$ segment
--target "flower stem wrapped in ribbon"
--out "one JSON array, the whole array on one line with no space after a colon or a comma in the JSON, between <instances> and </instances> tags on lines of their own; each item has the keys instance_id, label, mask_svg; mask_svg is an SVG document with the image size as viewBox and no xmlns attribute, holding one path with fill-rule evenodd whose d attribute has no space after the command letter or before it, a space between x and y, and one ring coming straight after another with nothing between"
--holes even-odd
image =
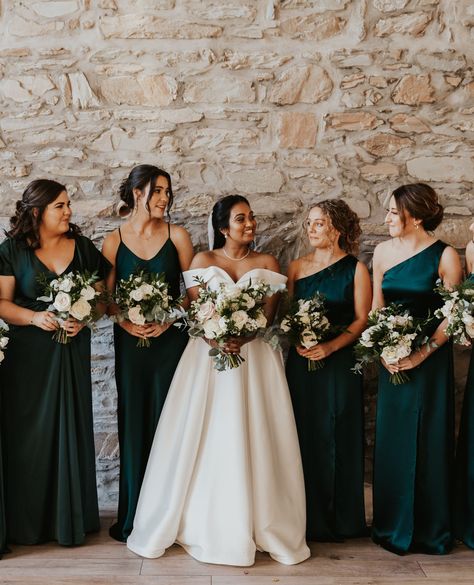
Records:
<instances>
[{"instance_id":1,"label":"flower stem wrapped in ribbon","mask_svg":"<svg viewBox=\"0 0 474 585\"><path fill-rule=\"evenodd\" d=\"M181 306L183 296L175 299L169 294L168 284L163 273L151 273L144 271L139 271L124 279L117 281L113 300L118 307L119 312L111 318L117 322L128 320L137 325L144 325L148 323L157 323L161 324L172 323L184 316L184 312ZM137 347L151 347L150 339L144 337L138 339Z\"/></svg>"},{"instance_id":2,"label":"flower stem wrapped in ribbon","mask_svg":"<svg viewBox=\"0 0 474 585\"><path fill-rule=\"evenodd\" d=\"M468 278L464 282L450 289L446 289L439 280L435 290L440 294L445 302L443 306L435 312L436 316L443 319L447 318L447 326L444 333L449 337L452 337L455 343L463 345L470 345L474 336L474 281Z\"/></svg>"},{"instance_id":3,"label":"flower stem wrapped in ribbon","mask_svg":"<svg viewBox=\"0 0 474 585\"><path fill-rule=\"evenodd\" d=\"M200 286L198 298L192 302L186 318L190 337L200 337L216 341L217 347L211 348L209 354L213 359L215 370L222 371L238 367L245 359L239 354L228 353L223 350L226 341L233 337L252 337L263 332L267 326L267 320L264 310L265 298L283 290L285 285L272 286L262 281L245 284L230 284L221 283L219 290L209 290L202 279L196 278L196 282Z\"/></svg>"},{"instance_id":4,"label":"flower stem wrapped in ribbon","mask_svg":"<svg viewBox=\"0 0 474 585\"><path fill-rule=\"evenodd\" d=\"M68 344L71 340L64 327L64 322L71 317L82 323L90 326L98 317L96 310L96 306L102 294L94 288L94 284L99 280L97 273L72 271L68 273L49 281L44 273L39 276L39 281L44 287L44 295L36 299L51 303L47 310L55 313L57 321L60 326L53 334L53 339L59 343Z\"/></svg>"}]
</instances>

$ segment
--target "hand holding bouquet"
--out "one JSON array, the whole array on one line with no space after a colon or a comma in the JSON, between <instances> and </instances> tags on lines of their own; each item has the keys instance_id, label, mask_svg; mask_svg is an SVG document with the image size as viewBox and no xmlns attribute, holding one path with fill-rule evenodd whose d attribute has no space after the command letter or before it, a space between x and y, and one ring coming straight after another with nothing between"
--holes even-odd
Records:
<instances>
[{"instance_id":1,"label":"hand holding bouquet","mask_svg":"<svg viewBox=\"0 0 474 585\"><path fill-rule=\"evenodd\" d=\"M117 322L128 320L137 325L143 325L150 323L164 324L173 322L184 314L180 304L184 298L175 299L169 294L168 285L164 274L148 273L143 271L131 275L126 279L122 279L117 282L113 300L117 304L119 311L113 318ZM142 336L137 343L137 347L151 347L150 339Z\"/></svg>"},{"instance_id":2,"label":"hand holding bouquet","mask_svg":"<svg viewBox=\"0 0 474 585\"><path fill-rule=\"evenodd\" d=\"M72 341L65 328L65 322L71 318L82 324L90 325L97 319L96 306L101 293L92 286L99 280L96 273L72 271L48 282L44 274L40 276L40 280L44 287L44 296L37 299L52 303L47 309L55 313L59 328L53 333L53 339L60 343L65 344Z\"/></svg>"},{"instance_id":3,"label":"hand holding bouquet","mask_svg":"<svg viewBox=\"0 0 474 585\"><path fill-rule=\"evenodd\" d=\"M300 299L292 301L287 313L281 322L279 328L281 333L286 336L291 344L297 346L301 346L307 349L312 348L326 338L331 327L326 315L327 310L324 305L324 297L317 292L311 299ZM314 360L307 357L308 367L308 371L314 371L324 367L324 360Z\"/></svg>"},{"instance_id":4,"label":"hand holding bouquet","mask_svg":"<svg viewBox=\"0 0 474 585\"><path fill-rule=\"evenodd\" d=\"M358 360L353 370L360 373L363 365L375 361L382 359L389 365L397 364L402 359L410 355L414 348L422 344L422 327L425 322L413 318L408 311L396 304L391 304L385 307L371 311L368 318L368 327L362 334L354 349ZM403 384L410 379L405 372L390 373L390 382L395 385Z\"/></svg>"},{"instance_id":5,"label":"hand holding bouquet","mask_svg":"<svg viewBox=\"0 0 474 585\"><path fill-rule=\"evenodd\" d=\"M445 301L443 306L435 312L436 316L443 319L447 318L447 326L444 333L449 337L453 337L454 342L463 345L470 345L473 338L474 340L474 281L467 279L462 283L454 287L450 290L443 286L439 280L436 290L442 297Z\"/></svg>"},{"instance_id":6,"label":"hand holding bouquet","mask_svg":"<svg viewBox=\"0 0 474 585\"><path fill-rule=\"evenodd\" d=\"M283 289L284 285L272 286L264 282L250 283L246 285L221 283L219 291L209 290L201 279L196 279L200 287L198 298L192 302L188 314L189 336L194 337L203 337L209 340L215 340L217 346L208 351L213 360L215 368L220 371L237 367L245 360L237 353L226 353L223 347L230 338L252 337L266 328L267 320L264 311L265 298Z\"/></svg>"}]
</instances>

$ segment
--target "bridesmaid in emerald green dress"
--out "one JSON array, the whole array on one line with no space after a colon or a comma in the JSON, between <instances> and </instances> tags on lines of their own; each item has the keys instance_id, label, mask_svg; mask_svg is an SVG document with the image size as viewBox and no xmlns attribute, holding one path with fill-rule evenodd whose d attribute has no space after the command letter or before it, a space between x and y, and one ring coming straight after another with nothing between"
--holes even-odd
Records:
<instances>
[{"instance_id":1,"label":"bridesmaid in emerald green dress","mask_svg":"<svg viewBox=\"0 0 474 585\"><path fill-rule=\"evenodd\" d=\"M118 398L118 426L120 453L120 475L118 517L116 522L110 529L110 535L117 540L125 542L131 532L140 489L159 417L175 370L189 336L174 326L155 324L136 325L127 320L114 325L115 361L115 370ZM171 179L168 173L152 165L139 165L132 170L129 176L122 184L120 191L122 210L129 214L129 218L120 229L110 233L104 241L103 252L114 266L107 282L108 289L113 292L117 279L125 279L138 270L144 270L150 273L164 273L173 297L177 298L180 293L180 273L188 269L193 255L192 243L186 229L165 221L165 217L173 202ZM147 348L137 348L138 338L148 337L152 344Z\"/></svg>"},{"instance_id":2,"label":"bridesmaid in emerald green dress","mask_svg":"<svg viewBox=\"0 0 474 585\"><path fill-rule=\"evenodd\" d=\"M307 525L306 535L308 540L335 541L367 534L364 503L364 433L362 377L351 371L355 364L352 346L366 325L372 299L370 278L366 266L354 257L361 232L357 215L341 200L327 200L319 203L311 209L305 224L313 251L291 263L288 272L288 290L297 299L309 299L318 292L324 295L330 323L341 329L340 333L310 349L299 347L290 349L286 369L287 378L292 398L302 456L306 491ZM324 361L324 367L315 371L308 371L307 359Z\"/></svg>"},{"instance_id":3,"label":"bridesmaid in emerald green dress","mask_svg":"<svg viewBox=\"0 0 474 585\"><path fill-rule=\"evenodd\" d=\"M445 323L438 320L432 321L425 331L430 341L393 366L384 363L380 370L376 423L373 498L374 513L373 526L373 541L398 554L410 551L438 554L448 553L453 543L451 508L454 443L454 383L451 345L444 334ZM460 260L455 250L429 234L442 222L443 210L433 189L424 183L400 186L392 194L386 219L391 239L378 245L374 253L374 309L396 302L409 310L414 317L425 319L442 305L441 297L433 290L439 277L447 287L459 283L462 275ZM410 380L396 387L389 382L389 374L406 370Z\"/></svg>"},{"instance_id":4,"label":"bridesmaid in emerald green dress","mask_svg":"<svg viewBox=\"0 0 474 585\"><path fill-rule=\"evenodd\" d=\"M58 325L53 313L47 310L49 303L38 299L45 294L39 276L49 281L68 271L95 272L104 281L110 266L88 238L81 236L77 227L70 223L71 213L70 203L65 187L55 181L37 180L29 184L17 206L7 238L0 246L0 315L10 326L8 350L0 369L0 386L2 390L2 413L1 420L4 472L7 543L32 544L53 540L63 545L75 545L83 543L86 533L99 530L99 521L96 486L90 367L90 330L71 318L63 326L71 339L67 344L59 344L51 337Z\"/></svg>"},{"instance_id":5,"label":"bridesmaid in emerald green dress","mask_svg":"<svg viewBox=\"0 0 474 585\"><path fill-rule=\"evenodd\" d=\"M455 523L455 536L466 544L469 548L474 549L474 353L471 349L471 355L465 392L462 413L456 456L456 481L454 497ZM468 277L472 282L474 288L474 238L466 247L466 264ZM470 227L474 237L474 222Z\"/></svg>"}]
</instances>

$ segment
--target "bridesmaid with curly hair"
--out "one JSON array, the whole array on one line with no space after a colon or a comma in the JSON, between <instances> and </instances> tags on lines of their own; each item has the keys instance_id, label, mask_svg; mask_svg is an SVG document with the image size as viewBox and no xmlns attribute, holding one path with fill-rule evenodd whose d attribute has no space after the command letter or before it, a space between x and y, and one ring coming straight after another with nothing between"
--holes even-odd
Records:
<instances>
[{"instance_id":1,"label":"bridesmaid with curly hair","mask_svg":"<svg viewBox=\"0 0 474 585\"><path fill-rule=\"evenodd\" d=\"M291 263L288 272L288 292L297 299L309 299L317 293L324 295L328 320L341 331L308 350L300 346L290 349L286 369L296 420L303 463L306 491L307 523L307 540L337 541L366 534L364 499L364 449L363 392L361 376L352 372L355 362L352 346L365 327L371 303L371 286L368 270L353 254L357 252L360 229L358 217L343 200L324 200L312 207L304 224L313 251ZM324 367L308 372L307 359L318 361L324 359Z\"/></svg>"}]
</instances>

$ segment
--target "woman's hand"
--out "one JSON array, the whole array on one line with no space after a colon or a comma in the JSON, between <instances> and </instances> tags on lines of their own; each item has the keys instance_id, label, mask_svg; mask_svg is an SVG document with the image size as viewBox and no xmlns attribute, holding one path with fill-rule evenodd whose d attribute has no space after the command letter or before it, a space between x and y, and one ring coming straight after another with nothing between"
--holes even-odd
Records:
<instances>
[{"instance_id":1,"label":"woman's hand","mask_svg":"<svg viewBox=\"0 0 474 585\"><path fill-rule=\"evenodd\" d=\"M414 351L408 356L400 360L397 365L398 367L398 371L410 370L419 366L428 356L430 352L423 351L422 349L417 349L419 350Z\"/></svg>"},{"instance_id":2,"label":"woman's hand","mask_svg":"<svg viewBox=\"0 0 474 585\"><path fill-rule=\"evenodd\" d=\"M143 336L148 338L151 337L158 337L166 331L173 324L169 323L162 324L156 323L149 323L143 326Z\"/></svg>"},{"instance_id":3,"label":"woman's hand","mask_svg":"<svg viewBox=\"0 0 474 585\"><path fill-rule=\"evenodd\" d=\"M236 354L240 354L241 347L246 344L255 339L255 335L251 336L231 337L227 339L222 347L221 347L225 353Z\"/></svg>"},{"instance_id":4,"label":"woman's hand","mask_svg":"<svg viewBox=\"0 0 474 585\"><path fill-rule=\"evenodd\" d=\"M330 342L324 342L307 349L302 346L297 346L296 349L297 353L303 357L305 357L308 359L317 361L322 360L326 358L333 353L334 353L335 349Z\"/></svg>"},{"instance_id":5,"label":"woman's hand","mask_svg":"<svg viewBox=\"0 0 474 585\"><path fill-rule=\"evenodd\" d=\"M69 337L74 337L85 327L85 323L81 323L72 317L70 317L66 320L65 320L62 327L66 332Z\"/></svg>"},{"instance_id":6,"label":"woman's hand","mask_svg":"<svg viewBox=\"0 0 474 585\"><path fill-rule=\"evenodd\" d=\"M34 312L33 316L31 319L30 323L35 326L46 331L54 331L59 328L59 325L54 314L49 311L42 311L38 312Z\"/></svg>"},{"instance_id":7,"label":"woman's hand","mask_svg":"<svg viewBox=\"0 0 474 585\"><path fill-rule=\"evenodd\" d=\"M124 329L128 333L133 336L143 339L146 337L144 333L145 325L137 325L128 320L118 321L118 325Z\"/></svg>"}]
</instances>

